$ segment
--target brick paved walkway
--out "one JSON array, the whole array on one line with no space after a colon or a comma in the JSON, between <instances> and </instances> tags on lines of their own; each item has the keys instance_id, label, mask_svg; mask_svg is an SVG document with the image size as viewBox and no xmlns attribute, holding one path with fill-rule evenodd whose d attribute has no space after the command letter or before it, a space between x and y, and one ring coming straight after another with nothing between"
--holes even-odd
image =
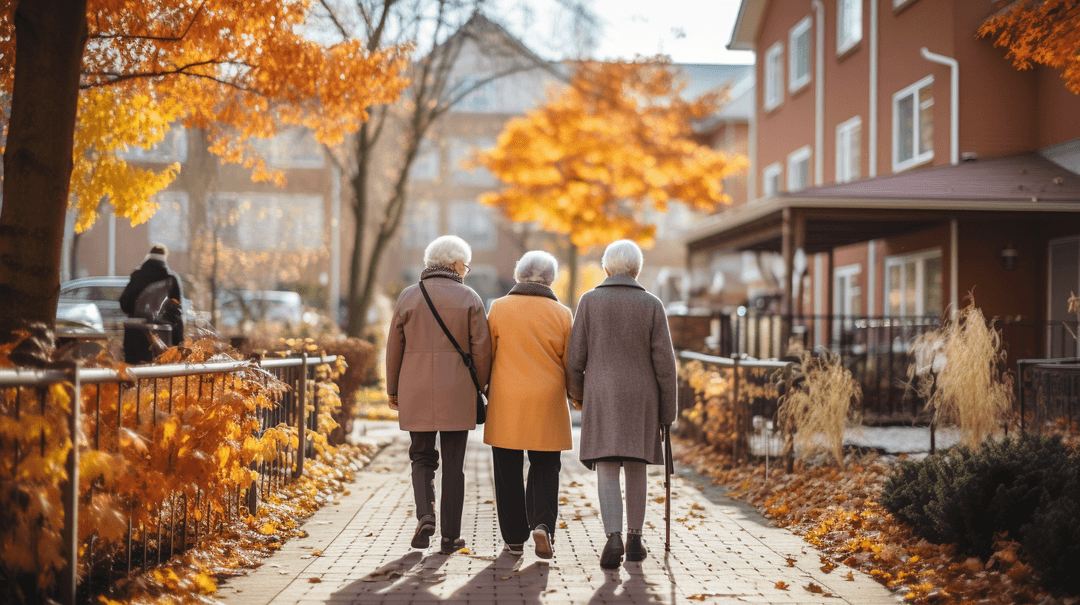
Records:
<instances>
[{"instance_id":1,"label":"brick paved walkway","mask_svg":"<svg viewBox=\"0 0 1080 605\"><path fill-rule=\"evenodd\" d=\"M217 596L229 603L257 604L318 603L415 603L444 602L472 605L516 605L586 603L687 603L690 599L713 603L895 604L899 599L867 576L855 572L851 581L842 567L828 574L822 571L818 554L798 537L772 525L749 506L724 498L720 490L685 470L673 482L672 552L663 552L663 504L650 500L663 494L661 467L650 467L650 499L645 533L650 555L643 563L627 563L617 572L604 572L597 563L605 541L596 498L595 478L570 451L563 455L560 520L566 526L556 531L555 558L548 562L536 558L528 542L524 558L503 553L494 510L490 449L481 442L479 432L474 432L466 463L467 488L462 533L470 552L443 556L434 548L421 552L408 548L415 524L407 457L407 438L399 436L357 478L348 495L317 513L304 525L309 537L291 541L251 574L224 582ZM811 582L823 588L826 594L813 594L806 588ZM779 580L790 585L786 590L775 588Z\"/></svg>"}]
</instances>

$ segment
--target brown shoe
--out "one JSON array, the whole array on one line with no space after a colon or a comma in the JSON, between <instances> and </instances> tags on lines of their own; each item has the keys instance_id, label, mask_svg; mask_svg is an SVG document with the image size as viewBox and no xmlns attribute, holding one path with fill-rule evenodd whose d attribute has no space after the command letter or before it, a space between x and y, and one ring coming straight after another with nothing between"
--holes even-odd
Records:
<instances>
[{"instance_id":1,"label":"brown shoe","mask_svg":"<svg viewBox=\"0 0 1080 605\"><path fill-rule=\"evenodd\" d=\"M447 537L442 537L440 547L440 553L448 555L465 548L465 540L461 538L451 539Z\"/></svg>"},{"instance_id":2,"label":"brown shoe","mask_svg":"<svg viewBox=\"0 0 1080 605\"><path fill-rule=\"evenodd\" d=\"M600 562L600 566L605 569L616 569L620 567L624 551L624 547L620 531L615 533L608 534L608 541L601 555Z\"/></svg>"},{"instance_id":3,"label":"brown shoe","mask_svg":"<svg viewBox=\"0 0 1080 605\"><path fill-rule=\"evenodd\" d=\"M533 530L532 535L535 545L535 552L537 557L543 559L551 559L553 556L553 550L551 536L549 531L545 524L540 524Z\"/></svg>"},{"instance_id":4,"label":"brown shoe","mask_svg":"<svg viewBox=\"0 0 1080 605\"><path fill-rule=\"evenodd\" d=\"M627 561L643 561L647 556L648 552L644 544L642 534L640 533L628 532L625 551Z\"/></svg>"}]
</instances>

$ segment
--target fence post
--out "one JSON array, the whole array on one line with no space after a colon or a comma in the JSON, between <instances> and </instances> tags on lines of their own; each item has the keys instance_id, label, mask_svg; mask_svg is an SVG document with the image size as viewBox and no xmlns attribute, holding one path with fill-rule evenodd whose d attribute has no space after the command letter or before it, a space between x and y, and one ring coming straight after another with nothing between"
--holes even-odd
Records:
<instances>
[{"instance_id":1,"label":"fence post","mask_svg":"<svg viewBox=\"0 0 1080 605\"><path fill-rule=\"evenodd\" d=\"M790 414L785 415L783 426L784 440L784 455L785 472L789 474L793 472L794 468L793 443L793 426L790 420ZM784 372L785 388L785 404L787 398L790 397L793 384L792 370L793 365L789 363L785 368Z\"/></svg>"},{"instance_id":2,"label":"fence post","mask_svg":"<svg viewBox=\"0 0 1080 605\"><path fill-rule=\"evenodd\" d=\"M296 468L294 479L302 476L303 472L306 454L306 447L307 409L306 410L307 396L307 382L308 364L307 353L302 353L301 373L297 390L298 410L297 414L298 434L298 446L296 464Z\"/></svg>"},{"instance_id":3,"label":"fence post","mask_svg":"<svg viewBox=\"0 0 1080 605\"><path fill-rule=\"evenodd\" d=\"M1018 395L1018 399L1020 414L1020 431L1022 435L1025 431L1025 394L1024 371L1024 365L1023 361L1018 361L1017 364L1018 384L1019 390Z\"/></svg>"},{"instance_id":4,"label":"fence post","mask_svg":"<svg viewBox=\"0 0 1080 605\"><path fill-rule=\"evenodd\" d=\"M64 523L62 531L62 551L68 566L62 571L60 602L70 605L76 604L78 557L78 512L79 460L79 436L81 405L80 362L75 362L71 371L72 383L73 387L68 420L68 426L71 443L66 462L67 479L62 488L62 496L64 511Z\"/></svg>"},{"instance_id":5,"label":"fence post","mask_svg":"<svg viewBox=\"0 0 1080 605\"><path fill-rule=\"evenodd\" d=\"M745 416L739 393L740 382L739 371L739 358L734 358L733 363L733 405L736 439L733 449L734 456L737 460L742 458L746 453L747 450L745 440L747 436L745 428L748 419Z\"/></svg>"}]
</instances>

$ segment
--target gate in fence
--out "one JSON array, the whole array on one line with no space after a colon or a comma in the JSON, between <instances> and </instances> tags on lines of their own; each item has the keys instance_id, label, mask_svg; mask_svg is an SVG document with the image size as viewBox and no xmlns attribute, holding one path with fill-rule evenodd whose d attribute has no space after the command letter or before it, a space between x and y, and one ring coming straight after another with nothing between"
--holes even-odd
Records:
<instances>
[{"instance_id":1,"label":"gate in fence","mask_svg":"<svg viewBox=\"0 0 1080 605\"><path fill-rule=\"evenodd\" d=\"M222 531L227 523L245 514L254 514L259 503L304 473L305 459L313 454L309 432L317 430L322 405L318 372L328 376L327 365L336 361L336 356L306 357L132 367L125 370L79 368L37 371L0 369L0 455L3 461L0 480L9 494L47 497L59 485L61 514L41 517L42 530L61 536L57 560L50 562L37 553L29 554L39 567L16 576L33 591L39 574L51 565L59 577L52 597L67 604L90 600L136 569L144 571L199 543L206 535ZM219 439L223 447L235 449L258 446L261 452L243 475L225 481L205 473L172 473L195 438ZM125 457L142 468L143 494L157 494L146 501L123 500L115 513L92 527L79 520L80 505L93 512L120 493L107 487L125 481L120 468L104 468L79 482L80 456L105 465ZM232 435L210 434L222 427L211 423L214 415L232 412L244 421L231 428ZM187 422L204 424L205 434L196 429L177 438L176 428ZM218 458L228 459L234 453L218 451ZM67 447L73 435L77 447ZM208 462L193 454L194 462ZM24 545L28 551L41 544Z\"/></svg>"}]
</instances>

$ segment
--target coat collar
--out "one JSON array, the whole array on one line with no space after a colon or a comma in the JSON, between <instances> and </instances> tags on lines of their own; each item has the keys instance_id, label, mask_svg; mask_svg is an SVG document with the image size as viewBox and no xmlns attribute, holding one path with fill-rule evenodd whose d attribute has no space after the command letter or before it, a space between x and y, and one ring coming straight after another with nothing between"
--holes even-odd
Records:
<instances>
[{"instance_id":1,"label":"coat collar","mask_svg":"<svg viewBox=\"0 0 1080 605\"><path fill-rule=\"evenodd\" d=\"M631 287L643 290L646 290L634 278L627 275L616 274L609 276L601 283L597 287L610 287L614 286Z\"/></svg>"},{"instance_id":2,"label":"coat collar","mask_svg":"<svg viewBox=\"0 0 1080 605\"><path fill-rule=\"evenodd\" d=\"M515 285L509 292L510 295L516 295L539 296L549 298L558 302L558 298L550 287L540 283L520 282Z\"/></svg>"}]
</instances>

